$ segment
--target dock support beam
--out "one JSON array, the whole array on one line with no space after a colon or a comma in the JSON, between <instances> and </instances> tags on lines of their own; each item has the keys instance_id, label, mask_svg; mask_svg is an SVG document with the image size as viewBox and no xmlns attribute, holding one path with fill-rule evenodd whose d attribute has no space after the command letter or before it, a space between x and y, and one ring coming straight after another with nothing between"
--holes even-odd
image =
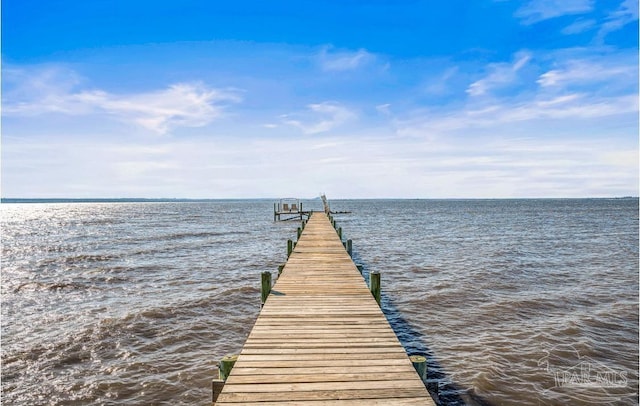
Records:
<instances>
[{"instance_id":1,"label":"dock support beam","mask_svg":"<svg viewBox=\"0 0 640 406\"><path fill-rule=\"evenodd\" d=\"M380 306L381 300L381 279L379 271L375 271L370 273L370 288L371 292L379 306Z\"/></svg>"},{"instance_id":2,"label":"dock support beam","mask_svg":"<svg viewBox=\"0 0 640 406\"><path fill-rule=\"evenodd\" d=\"M271 290L271 273L267 271L261 273L261 303L263 307Z\"/></svg>"}]
</instances>

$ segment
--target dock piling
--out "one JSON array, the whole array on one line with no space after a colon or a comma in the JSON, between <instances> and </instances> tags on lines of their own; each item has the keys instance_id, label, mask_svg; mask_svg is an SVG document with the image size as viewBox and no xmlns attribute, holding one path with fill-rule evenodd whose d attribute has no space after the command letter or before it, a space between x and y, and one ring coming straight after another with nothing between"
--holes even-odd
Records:
<instances>
[{"instance_id":1,"label":"dock piling","mask_svg":"<svg viewBox=\"0 0 640 406\"><path fill-rule=\"evenodd\" d=\"M261 273L261 304L264 305L267 299L267 298L271 291L271 273L267 271Z\"/></svg>"},{"instance_id":2,"label":"dock piling","mask_svg":"<svg viewBox=\"0 0 640 406\"><path fill-rule=\"evenodd\" d=\"M370 273L370 288L371 292L375 299L379 306L381 302L381 279L380 274L378 271L374 271Z\"/></svg>"},{"instance_id":3,"label":"dock piling","mask_svg":"<svg viewBox=\"0 0 640 406\"><path fill-rule=\"evenodd\" d=\"M219 366L219 379L224 382L228 377L234 365L237 360L238 356L237 354L232 354L223 357L220 361Z\"/></svg>"},{"instance_id":4,"label":"dock piling","mask_svg":"<svg viewBox=\"0 0 640 406\"><path fill-rule=\"evenodd\" d=\"M352 240L350 239L349 238L346 242L346 248L347 252L351 258L352 256Z\"/></svg>"},{"instance_id":5,"label":"dock piling","mask_svg":"<svg viewBox=\"0 0 640 406\"><path fill-rule=\"evenodd\" d=\"M427 366L426 357L421 355L413 355L409 357L416 371L422 380L425 381L426 377Z\"/></svg>"},{"instance_id":6,"label":"dock piling","mask_svg":"<svg viewBox=\"0 0 640 406\"><path fill-rule=\"evenodd\" d=\"M224 381L223 381L219 379L213 379L212 382L212 401L214 405L216 402L224 386Z\"/></svg>"},{"instance_id":7,"label":"dock piling","mask_svg":"<svg viewBox=\"0 0 640 406\"><path fill-rule=\"evenodd\" d=\"M293 246L293 242L290 238L287 242L287 257L289 257L293 251L294 245Z\"/></svg>"}]
</instances>

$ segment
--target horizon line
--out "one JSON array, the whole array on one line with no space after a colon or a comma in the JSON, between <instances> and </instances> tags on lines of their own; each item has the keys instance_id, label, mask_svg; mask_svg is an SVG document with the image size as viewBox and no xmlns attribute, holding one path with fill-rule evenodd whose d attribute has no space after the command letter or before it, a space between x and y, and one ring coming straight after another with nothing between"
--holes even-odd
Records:
<instances>
[{"instance_id":1,"label":"horizon line","mask_svg":"<svg viewBox=\"0 0 640 406\"><path fill-rule=\"evenodd\" d=\"M198 202L240 200L278 200L283 199L280 197L233 197L211 198L177 198L155 197L151 198L143 197L85 197L81 198L73 197L39 197L35 198L15 197L0 197L0 203L62 203L66 202L70 203L79 202L77 203L124 202ZM640 196L626 195L628 196L602 196L596 197L592 196L576 197L355 197L341 197L328 200L575 200L600 199L604 200L609 199L640 199ZM320 196L311 198L298 198L301 200L319 200Z\"/></svg>"}]
</instances>

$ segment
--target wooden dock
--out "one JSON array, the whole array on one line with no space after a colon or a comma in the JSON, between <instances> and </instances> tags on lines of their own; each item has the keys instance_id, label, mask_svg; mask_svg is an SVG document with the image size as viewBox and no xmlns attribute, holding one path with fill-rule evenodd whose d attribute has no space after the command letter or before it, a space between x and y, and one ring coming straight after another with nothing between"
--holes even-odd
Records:
<instances>
[{"instance_id":1,"label":"wooden dock","mask_svg":"<svg viewBox=\"0 0 640 406\"><path fill-rule=\"evenodd\" d=\"M285 265L216 401L216 405L338 405L435 405L432 399L357 268L325 213L313 213Z\"/></svg>"}]
</instances>

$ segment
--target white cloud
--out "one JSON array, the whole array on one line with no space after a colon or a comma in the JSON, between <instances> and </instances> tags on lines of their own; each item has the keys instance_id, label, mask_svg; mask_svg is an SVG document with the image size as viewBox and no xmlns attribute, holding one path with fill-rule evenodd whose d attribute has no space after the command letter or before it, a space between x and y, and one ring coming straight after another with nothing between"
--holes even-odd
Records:
<instances>
[{"instance_id":1,"label":"white cloud","mask_svg":"<svg viewBox=\"0 0 640 406\"><path fill-rule=\"evenodd\" d=\"M568 26L564 28L561 32L566 35L570 35L579 34L594 28L596 24L596 21L592 19L579 19L574 22Z\"/></svg>"},{"instance_id":2,"label":"white cloud","mask_svg":"<svg viewBox=\"0 0 640 406\"><path fill-rule=\"evenodd\" d=\"M623 0L618 8L607 16L606 22L602 24L596 38L596 43L602 43L605 37L610 33L618 30L632 22L638 20L639 16L639 4L638 0Z\"/></svg>"},{"instance_id":3,"label":"white cloud","mask_svg":"<svg viewBox=\"0 0 640 406\"><path fill-rule=\"evenodd\" d=\"M449 113L429 114L399 122L399 131L400 135L417 136L424 134L426 128L436 133L453 132L486 128L498 128L504 125L512 126L516 123L529 122L531 126L553 120L566 120L570 122L623 115L638 114L638 94L609 97L594 98L583 94L566 94L547 98L540 97L531 101L516 103L506 100L504 102L478 108L471 107Z\"/></svg>"},{"instance_id":4,"label":"white cloud","mask_svg":"<svg viewBox=\"0 0 640 406\"><path fill-rule=\"evenodd\" d=\"M234 92L210 88L201 83L178 83L169 86L165 89L147 92L124 94L116 94L94 89L87 90L77 89L82 82L74 72L57 67L29 71L25 70L11 69L9 89L3 96L3 116L35 116L43 114L89 115L93 114L116 118L121 121L137 125L159 134L164 134L178 127L198 127L203 126L222 116L224 107L230 103L239 102L241 98Z\"/></svg>"},{"instance_id":5,"label":"white cloud","mask_svg":"<svg viewBox=\"0 0 640 406\"><path fill-rule=\"evenodd\" d=\"M322 70L327 71L348 71L357 69L374 61L375 60L375 56L364 49L360 49L354 52L352 51L341 51L331 52L331 47L324 47L317 56Z\"/></svg>"},{"instance_id":6,"label":"white cloud","mask_svg":"<svg viewBox=\"0 0 640 406\"><path fill-rule=\"evenodd\" d=\"M386 104L377 105L376 108L377 111L381 114L386 116L390 116L392 114L390 109L391 105L390 103L386 103Z\"/></svg>"},{"instance_id":7,"label":"white cloud","mask_svg":"<svg viewBox=\"0 0 640 406\"><path fill-rule=\"evenodd\" d=\"M521 51L516 54L513 63L498 63L490 64L487 69L490 73L483 78L471 84L466 91L470 96L480 96L485 94L492 89L508 86L517 80L517 73L528 63L531 58L531 53Z\"/></svg>"},{"instance_id":8,"label":"white cloud","mask_svg":"<svg viewBox=\"0 0 640 406\"><path fill-rule=\"evenodd\" d=\"M545 20L566 15L584 14L594 10L594 0L532 0L516 11L515 16L521 19L523 24L528 25L534 24Z\"/></svg>"},{"instance_id":9,"label":"white cloud","mask_svg":"<svg viewBox=\"0 0 640 406\"><path fill-rule=\"evenodd\" d=\"M329 131L342 124L356 117L356 114L347 108L335 102L325 102L321 103L308 105L308 111L304 113L299 113L291 115L285 115L281 116L282 122L289 125L299 128L304 134L315 134Z\"/></svg>"},{"instance_id":10,"label":"white cloud","mask_svg":"<svg viewBox=\"0 0 640 406\"><path fill-rule=\"evenodd\" d=\"M459 68L456 66L447 69L441 74L430 78L424 86L424 90L427 94L432 95L439 96L447 94L451 91L449 81L453 78L458 74Z\"/></svg>"},{"instance_id":11,"label":"white cloud","mask_svg":"<svg viewBox=\"0 0 640 406\"><path fill-rule=\"evenodd\" d=\"M624 84L625 87L635 82L638 74L638 69L636 64L623 60L618 61L606 60L602 62L596 59L570 59L561 63L560 67L548 71L542 74L536 82L543 87L556 87L563 88L573 84L600 84L604 82L608 82L610 87L616 83Z\"/></svg>"}]
</instances>

